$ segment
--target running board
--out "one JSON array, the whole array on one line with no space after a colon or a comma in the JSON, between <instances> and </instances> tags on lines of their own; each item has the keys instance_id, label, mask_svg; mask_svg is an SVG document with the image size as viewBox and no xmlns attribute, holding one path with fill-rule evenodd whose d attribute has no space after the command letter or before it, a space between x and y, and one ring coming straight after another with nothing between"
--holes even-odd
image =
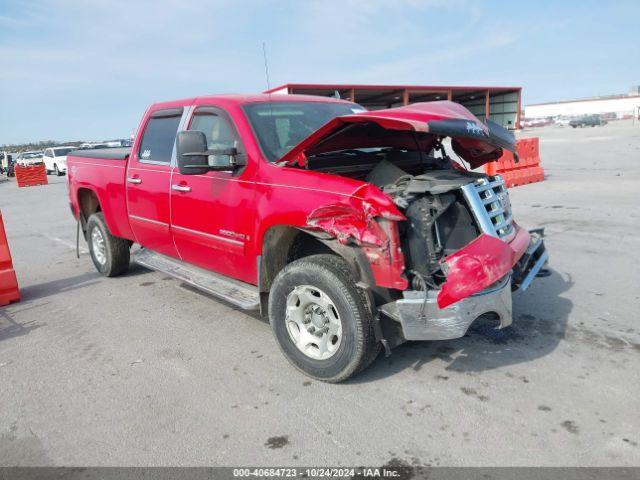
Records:
<instances>
[{"instance_id":1,"label":"running board","mask_svg":"<svg viewBox=\"0 0 640 480\"><path fill-rule=\"evenodd\" d=\"M258 289L256 286L235 280L194 266L147 249L142 249L132 256L134 262L150 269L166 274L245 310L259 310L260 300Z\"/></svg>"}]
</instances>

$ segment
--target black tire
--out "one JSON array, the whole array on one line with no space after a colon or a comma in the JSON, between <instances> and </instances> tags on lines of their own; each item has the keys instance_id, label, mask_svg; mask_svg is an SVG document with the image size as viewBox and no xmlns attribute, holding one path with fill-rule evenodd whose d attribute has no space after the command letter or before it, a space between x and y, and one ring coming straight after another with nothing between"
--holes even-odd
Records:
<instances>
[{"instance_id":1,"label":"black tire","mask_svg":"<svg viewBox=\"0 0 640 480\"><path fill-rule=\"evenodd\" d=\"M372 314L365 295L356 286L349 268L341 257L329 254L319 254L297 260L289 264L276 276L269 295L269 319L275 337L282 351L291 364L308 376L324 382L335 383L346 380L371 364L380 351L380 345L375 339ZM314 359L302 352L295 344L290 335L286 324L287 296L299 285L308 285L319 289L327 294L333 303L342 324L342 335L341 342L336 352L328 359Z\"/></svg>"},{"instance_id":2,"label":"black tire","mask_svg":"<svg viewBox=\"0 0 640 480\"><path fill-rule=\"evenodd\" d=\"M92 260L96 268L103 276L110 277L114 277L127 272L130 262L130 246L129 241L112 235L105 224L103 214L99 212L91 215L87 223L87 229L86 236ZM96 254L93 238L93 233L95 229L99 230L104 242L104 254L105 258L103 262L99 260Z\"/></svg>"},{"instance_id":3,"label":"black tire","mask_svg":"<svg viewBox=\"0 0 640 480\"><path fill-rule=\"evenodd\" d=\"M62 176L62 174L59 169L57 165L58 164L54 164L54 174L57 176Z\"/></svg>"}]
</instances>

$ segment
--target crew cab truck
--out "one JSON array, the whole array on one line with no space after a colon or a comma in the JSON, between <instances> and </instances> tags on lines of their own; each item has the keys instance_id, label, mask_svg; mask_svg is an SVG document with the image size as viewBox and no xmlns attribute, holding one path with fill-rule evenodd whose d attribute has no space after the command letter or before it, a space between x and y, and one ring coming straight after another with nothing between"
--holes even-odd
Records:
<instances>
[{"instance_id":1,"label":"crew cab truck","mask_svg":"<svg viewBox=\"0 0 640 480\"><path fill-rule=\"evenodd\" d=\"M463 336L473 321L490 314L500 328L511 324L511 290L524 289L543 272L548 257L540 229L528 233L513 220L507 190L502 179L467 170L462 159L473 169L500 157L503 149L516 150L513 135L492 122L481 122L461 105L450 102L434 102L370 112L351 102L314 96L220 95L153 104L145 113L131 149L78 150L68 154L68 181L71 210L82 228L95 268L106 277L126 273L133 243L141 246L132 257L138 263L175 277L239 307L259 310L268 317L281 351L293 365L311 377L328 382L341 382L368 366L383 348L388 355L393 347L407 340L445 340Z\"/></svg>"}]
</instances>

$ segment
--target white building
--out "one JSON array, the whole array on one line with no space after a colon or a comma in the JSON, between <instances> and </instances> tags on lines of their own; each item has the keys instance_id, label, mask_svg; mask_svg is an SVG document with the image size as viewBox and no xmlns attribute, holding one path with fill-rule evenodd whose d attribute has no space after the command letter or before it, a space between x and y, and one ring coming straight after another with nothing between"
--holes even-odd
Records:
<instances>
[{"instance_id":1,"label":"white building","mask_svg":"<svg viewBox=\"0 0 640 480\"><path fill-rule=\"evenodd\" d=\"M528 105L525 106L524 118L533 119L562 116L573 116L589 114L615 114L619 118L631 115L637 115L640 108L640 95L636 94L623 95L600 97L578 100L571 100Z\"/></svg>"}]
</instances>

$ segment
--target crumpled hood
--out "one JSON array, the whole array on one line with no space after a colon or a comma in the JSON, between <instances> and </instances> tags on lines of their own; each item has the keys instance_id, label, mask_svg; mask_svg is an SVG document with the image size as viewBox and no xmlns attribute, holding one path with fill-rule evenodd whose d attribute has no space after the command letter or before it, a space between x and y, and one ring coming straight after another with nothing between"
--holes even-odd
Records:
<instances>
[{"instance_id":1,"label":"crumpled hood","mask_svg":"<svg viewBox=\"0 0 640 480\"><path fill-rule=\"evenodd\" d=\"M402 107L366 112L338 117L331 120L290 150L278 162L289 165L297 163L304 165L306 157L323 153L354 148L392 147L402 149L415 150L418 144L421 150L427 152L436 144L438 138L451 137L453 150L474 168L499 158L502 154L502 149L516 152L515 138L513 134L496 123L489 120L483 123L468 110L458 103L447 101L417 103Z\"/></svg>"}]
</instances>

